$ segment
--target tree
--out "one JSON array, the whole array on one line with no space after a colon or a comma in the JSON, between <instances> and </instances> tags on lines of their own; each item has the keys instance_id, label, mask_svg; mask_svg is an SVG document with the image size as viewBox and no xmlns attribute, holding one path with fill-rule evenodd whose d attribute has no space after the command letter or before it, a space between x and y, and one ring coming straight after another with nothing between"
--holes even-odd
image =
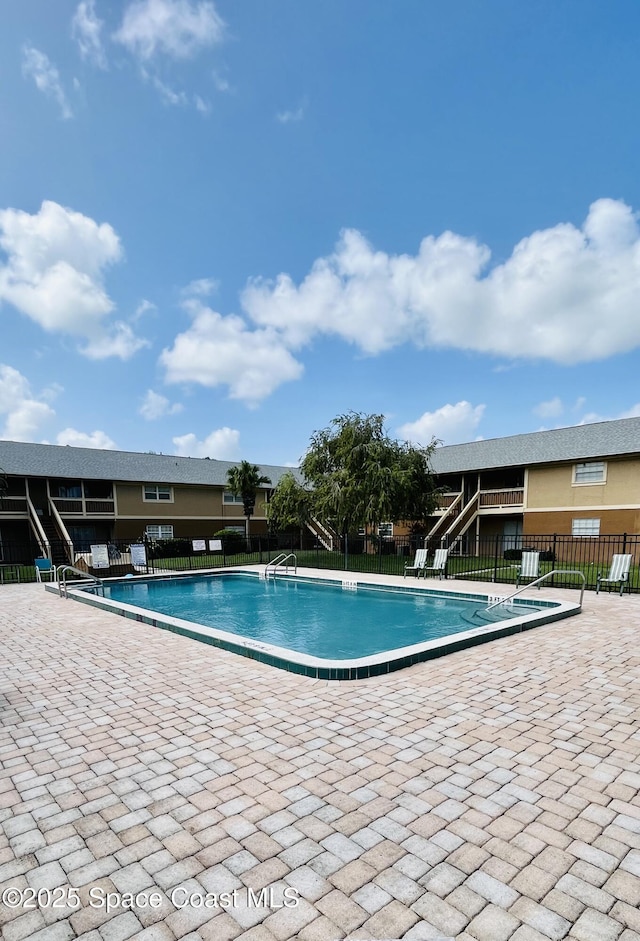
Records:
<instances>
[{"instance_id":1,"label":"tree","mask_svg":"<svg viewBox=\"0 0 640 941\"><path fill-rule=\"evenodd\" d=\"M257 490L263 485L272 483L269 477L260 475L260 468L256 465L251 464L244 459L237 465L229 469L227 473L227 481L229 489L233 495L242 499L246 521L246 537L249 538L250 517L254 514Z\"/></svg>"},{"instance_id":2,"label":"tree","mask_svg":"<svg viewBox=\"0 0 640 941\"><path fill-rule=\"evenodd\" d=\"M267 512L270 526L274 531L279 532L295 527L302 530L311 517L311 496L308 490L300 484L292 472L287 472L281 477L268 505Z\"/></svg>"},{"instance_id":3,"label":"tree","mask_svg":"<svg viewBox=\"0 0 640 941\"><path fill-rule=\"evenodd\" d=\"M332 522L338 532L345 535L362 527L376 527L384 522L424 523L434 511L438 492L429 463L436 444L435 440L427 447L419 447L392 439L384 429L384 416L350 412L334 419L329 427L314 433L307 452L301 463L301 470L310 487L313 515Z\"/></svg>"}]
</instances>

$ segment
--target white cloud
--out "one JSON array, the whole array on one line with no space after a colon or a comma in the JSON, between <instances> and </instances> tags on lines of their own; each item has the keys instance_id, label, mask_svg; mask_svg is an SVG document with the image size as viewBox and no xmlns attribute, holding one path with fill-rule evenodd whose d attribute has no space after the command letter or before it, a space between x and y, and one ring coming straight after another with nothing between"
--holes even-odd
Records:
<instances>
[{"instance_id":1,"label":"white cloud","mask_svg":"<svg viewBox=\"0 0 640 941\"><path fill-rule=\"evenodd\" d=\"M613 416L608 416L595 412L591 412L584 414L579 423L580 425L599 422L623 419L636 417L640 417L640 402L633 405L629 408Z\"/></svg>"},{"instance_id":2,"label":"white cloud","mask_svg":"<svg viewBox=\"0 0 640 941\"><path fill-rule=\"evenodd\" d=\"M147 420L155 420L165 416L177 414L183 410L183 405L179 403L170 403L169 399L157 393L152 390L148 390L138 410L140 415Z\"/></svg>"},{"instance_id":3,"label":"white cloud","mask_svg":"<svg viewBox=\"0 0 640 941\"><path fill-rule=\"evenodd\" d=\"M196 94L193 99L196 110L202 114L209 114L211 110L210 104L198 95Z\"/></svg>"},{"instance_id":4,"label":"white cloud","mask_svg":"<svg viewBox=\"0 0 640 941\"><path fill-rule=\"evenodd\" d=\"M153 313L157 312L157 306L153 303L145 299L143 299L137 307L131 319L135 322L148 313Z\"/></svg>"},{"instance_id":5,"label":"white cloud","mask_svg":"<svg viewBox=\"0 0 640 941\"><path fill-rule=\"evenodd\" d=\"M55 418L55 411L43 399L52 397L56 391L52 389L46 390L39 399L32 394L29 382L24 375L11 366L0 364L0 414L6 418L0 438L17 441L32 441L39 429Z\"/></svg>"},{"instance_id":6,"label":"white cloud","mask_svg":"<svg viewBox=\"0 0 640 941\"><path fill-rule=\"evenodd\" d=\"M219 281L212 278L203 278L193 280L181 291L183 298L202 297L206 297L217 291L219 287Z\"/></svg>"},{"instance_id":7,"label":"white cloud","mask_svg":"<svg viewBox=\"0 0 640 941\"><path fill-rule=\"evenodd\" d=\"M134 0L125 10L121 26L113 38L124 45L134 56L142 61L148 61L160 54L175 59L189 59L201 49L214 45L222 40L224 32L224 23L211 2L192 2L188 0Z\"/></svg>"},{"instance_id":8,"label":"white cloud","mask_svg":"<svg viewBox=\"0 0 640 941\"><path fill-rule=\"evenodd\" d=\"M165 369L167 383L196 383L209 387L228 385L231 397L255 405L283 383L299 378L304 368L294 358L273 329L250 330L242 319L236 315L224 316L204 306L197 300L187 301L183 304L194 316L191 326L175 338L173 347L162 352L160 362Z\"/></svg>"},{"instance_id":9,"label":"white cloud","mask_svg":"<svg viewBox=\"0 0 640 941\"><path fill-rule=\"evenodd\" d=\"M557 396L550 400L541 402L532 409L533 413L542 418L558 417L563 413L564 407L561 399Z\"/></svg>"},{"instance_id":10,"label":"white cloud","mask_svg":"<svg viewBox=\"0 0 640 941\"><path fill-rule=\"evenodd\" d=\"M296 110L288 110L276 113L276 118L278 122L284 124L300 122L304 117L306 109L306 104L302 104Z\"/></svg>"},{"instance_id":11,"label":"white cloud","mask_svg":"<svg viewBox=\"0 0 640 941\"><path fill-rule=\"evenodd\" d=\"M239 447L240 431L224 427L211 432L203 441L198 440L195 434L191 433L172 438L173 443L176 447L176 454L181 456L202 457L209 457L221 460L236 460L239 455Z\"/></svg>"},{"instance_id":12,"label":"white cloud","mask_svg":"<svg viewBox=\"0 0 640 941\"><path fill-rule=\"evenodd\" d=\"M398 433L401 438L423 446L429 445L434 437L446 445L466 442L478 437L475 433L484 413L486 405L482 404L474 407L468 401L461 401L454 405L448 404L432 412L426 412L414 422L407 423L398 428Z\"/></svg>"},{"instance_id":13,"label":"white cloud","mask_svg":"<svg viewBox=\"0 0 640 941\"><path fill-rule=\"evenodd\" d=\"M96 223L93 219L49 201L44 201L38 213L32 214L11 208L0 211L0 246L7 255L6 263L0 265L0 301L6 301L49 332L62 332L86 338L89 342L83 350L91 359L114 355L125 359L147 342L135 337L127 324L117 323L108 329L104 322L115 306L104 287L105 270L123 256L118 236L110 225Z\"/></svg>"},{"instance_id":14,"label":"white cloud","mask_svg":"<svg viewBox=\"0 0 640 941\"><path fill-rule=\"evenodd\" d=\"M44 53L31 46L23 46L23 57L22 70L24 76L33 79L39 91L56 101L60 108L63 119L69 119L74 116L63 88L58 70Z\"/></svg>"},{"instance_id":15,"label":"white cloud","mask_svg":"<svg viewBox=\"0 0 640 941\"><path fill-rule=\"evenodd\" d=\"M95 0L83 0L79 4L72 19L71 30L72 37L78 44L80 52L82 58L103 69L107 69L107 61L101 37L103 21L98 18L95 11Z\"/></svg>"},{"instance_id":16,"label":"white cloud","mask_svg":"<svg viewBox=\"0 0 640 941\"><path fill-rule=\"evenodd\" d=\"M80 352L89 359L100 360L112 357L117 357L125 361L129 359L141 349L150 346L150 342L143 338L136 336L130 326L123 322L119 321L114 323L106 330L102 331L88 341L85 345L80 347Z\"/></svg>"},{"instance_id":17,"label":"white cloud","mask_svg":"<svg viewBox=\"0 0 640 941\"><path fill-rule=\"evenodd\" d=\"M278 330L289 349L305 345L317 334L336 335L373 355L409 341L420 347L467 349L509 358L545 359L564 364L594 361L640 346L640 319L637 315L637 300L640 290L640 235L636 215L621 201L601 199L592 204L582 229L565 222L522 239L505 262L489 269L490 250L473 239L450 232L424 238L417 255L391 255L374 249L357 230L344 231L333 255L316 260L306 278L297 286L288 274L280 274L275 282L250 281L242 296L243 307L257 325Z\"/></svg>"},{"instance_id":18,"label":"white cloud","mask_svg":"<svg viewBox=\"0 0 640 941\"><path fill-rule=\"evenodd\" d=\"M98 430L91 433L84 433L72 428L66 428L56 436L56 442L58 445L100 449L116 449L115 443L105 432Z\"/></svg>"},{"instance_id":19,"label":"white cloud","mask_svg":"<svg viewBox=\"0 0 640 941\"><path fill-rule=\"evenodd\" d=\"M144 68L142 71L143 77L153 85L159 93L162 101L166 104L176 106L188 106L189 100L185 92L181 91L177 91L170 86L155 75L150 75Z\"/></svg>"}]
</instances>

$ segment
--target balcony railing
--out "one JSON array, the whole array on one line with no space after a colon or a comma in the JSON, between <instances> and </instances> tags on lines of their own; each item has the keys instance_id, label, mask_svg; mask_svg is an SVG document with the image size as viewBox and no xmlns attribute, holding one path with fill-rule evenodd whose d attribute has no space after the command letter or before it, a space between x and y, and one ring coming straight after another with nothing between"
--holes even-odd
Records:
<instances>
[{"instance_id":1,"label":"balcony railing","mask_svg":"<svg viewBox=\"0 0 640 941\"><path fill-rule=\"evenodd\" d=\"M72 515L84 516L97 514L104 515L115 515L115 507L113 499L71 498L54 497L52 501L59 512L65 516Z\"/></svg>"},{"instance_id":2,"label":"balcony railing","mask_svg":"<svg viewBox=\"0 0 640 941\"><path fill-rule=\"evenodd\" d=\"M508 488L510 489L480 491L480 508L491 507L516 506L522 506L524 502L524 488Z\"/></svg>"},{"instance_id":3,"label":"balcony railing","mask_svg":"<svg viewBox=\"0 0 640 941\"><path fill-rule=\"evenodd\" d=\"M22 514L27 516L28 510L26 496L4 496L0 498L0 513Z\"/></svg>"}]
</instances>

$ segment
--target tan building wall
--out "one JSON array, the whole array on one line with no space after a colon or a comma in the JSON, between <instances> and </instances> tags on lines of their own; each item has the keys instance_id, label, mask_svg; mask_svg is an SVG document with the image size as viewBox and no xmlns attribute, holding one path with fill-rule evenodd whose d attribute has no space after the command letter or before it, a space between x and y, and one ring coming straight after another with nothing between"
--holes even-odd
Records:
<instances>
[{"instance_id":1,"label":"tan building wall","mask_svg":"<svg viewBox=\"0 0 640 941\"><path fill-rule=\"evenodd\" d=\"M544 535L556 534L561 535L572 535L572 521L576 518L596 518L600 520L600 535L640 534L640 508L624 510L606 510L594 509L567 511L525 512L523 527L523 536Z\"/></svg>"},{"instance_id":2,"label":"tan building wall","mask_svg":"<svg viewBox=\"0 0 640 941\"><path fill-rule=\"evenodd\" d=\"M144 484L116 483L117 517L133 517L146 519L151 522L171 522L177 518L206 519L218 518L222 523L226 520L238 525L245 519L242 504L223 504L223 488L176 485L171 486L173 500L144 500ZM253 518L264 519L266 503L264 495L258 494Z\"/></svg>"},{"instance_id":3,"label":"tan building wall","mask_svg":"<svg viewBox=\"0 0 640 941\"><path fill-rule=\"evenodd\" d=\"M557 465L546 467L530 467L528 471L527 504L526 509L538 508L547 509L569 509L587 507L621 507L640 506L640 459L629 459L607 460L606 465L606 478L604 483L573 484L574 464Z\"/></svg>"}]
</instances>

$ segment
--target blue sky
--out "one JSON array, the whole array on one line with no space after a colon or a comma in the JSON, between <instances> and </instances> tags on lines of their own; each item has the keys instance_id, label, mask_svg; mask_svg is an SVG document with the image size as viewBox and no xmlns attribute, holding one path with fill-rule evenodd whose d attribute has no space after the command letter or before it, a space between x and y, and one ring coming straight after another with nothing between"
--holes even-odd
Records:
<instances>
[{"instance_id":1,"label":"blue sky","mask_svg":"<svg viewBox=\"0 0 640 941\"><path fill-rule=\"evenodd\" d=\"M392 435L427 444L434 435L446 444L640 414L640 234L639 7L635 1L545 0L530 5L506 0L325 0L321 3L177 0L22 0L4 9L0 48L0 437L282 464L298 462L313 432L348 410L384 413Z\"/></svg>"}]
</instances>

